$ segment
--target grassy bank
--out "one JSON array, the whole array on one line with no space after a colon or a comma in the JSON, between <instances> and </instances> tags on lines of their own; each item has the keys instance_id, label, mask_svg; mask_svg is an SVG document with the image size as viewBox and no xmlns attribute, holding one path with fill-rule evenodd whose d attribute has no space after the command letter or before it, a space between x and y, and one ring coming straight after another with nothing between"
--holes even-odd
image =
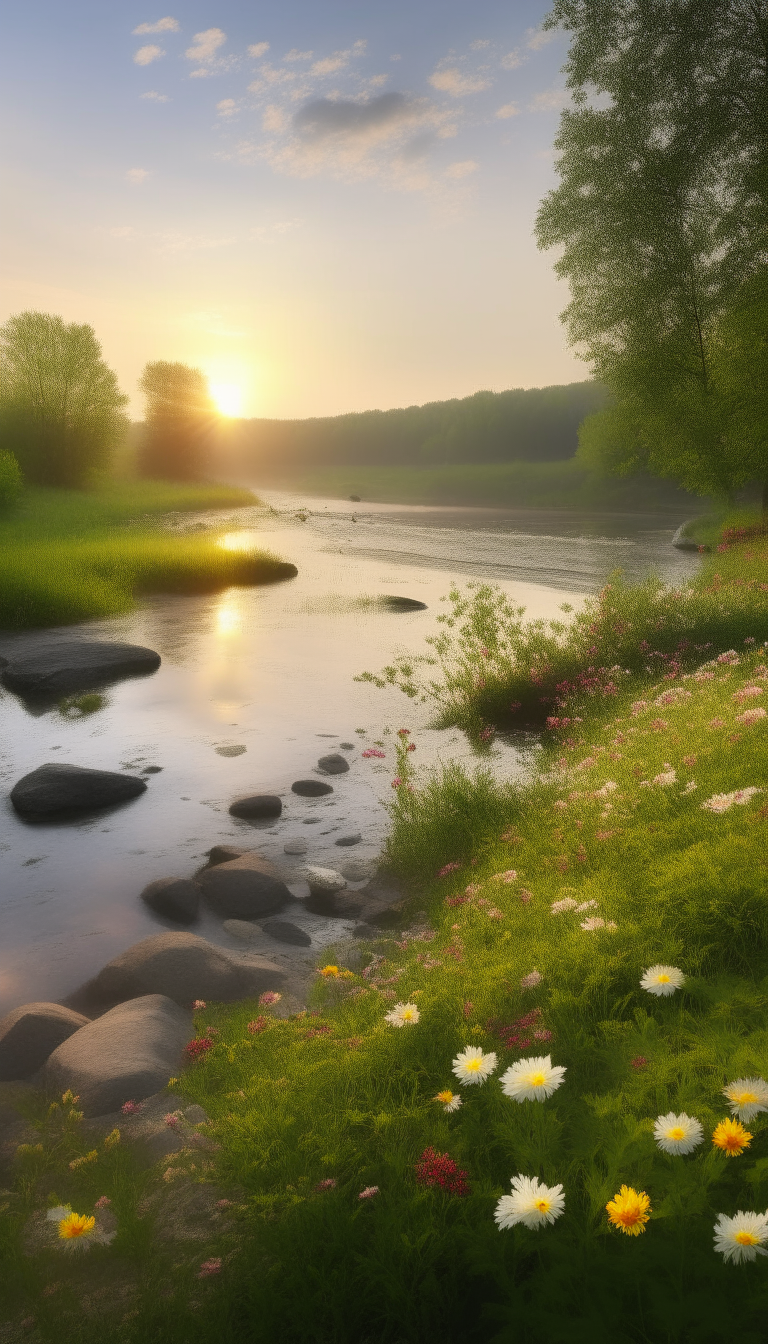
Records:
<instances>
[{"instance_id":1,"label":"grassy bank","mask_svg":"<svg viewBox=\"0 0 768 1344\"><path fill-rule=\"evenodd\" d=\"M214 533L173 535L163 523L168 514L244 506L257 502L251 491L220 485L192 485L135 481L114 483L88 492L38 489L26 490L18 507L0 516L0 628L17 629L67 623L125 612L131 608L138 594L154 592L206 592L233 585L274 581L296 571L266 551L232 552L219 547Z\"/></svg>"},{"instance_id":2,"label":"grassy bank","mask_svg":"<svg viewBox=\"0 0 768 1344\"><path fill-rule=\"evenodd\" d=\"M650 478L616 479L602 478L584 468L575 458L562 461L536 463L526 462L418 467L326 467L315 471L299 470L273 480L276 486L318 496L346 498L355 493L364 501L411 504L519 508L554 508L558 509L637 512L664 509L695 512L703 506L700 501L664 482Z\"/></svg>"},{"instance_id":3,"label":"grassy bank","mask_svg":"<svg viewBox=\"0 0 768 1344\"><path fill-rule=\"evenodd\" d=\"M628 678L613 697L593 699L582 721L540 751L530 784L517 788L454 768L420 780L403 733L396 756L389 862L413 890L408 927L318 975L313 1012L282 1019L267 1004L211 1005L197 1013L198 1057L174 1087L212 1116L178 1156L137 1177L124 1150L94 1143L58 1110L31 1116L37 1129L17 1159L14 1189L5 1196L10 1338L60 1339L101 1340L294 1344L419 1344L436 1338L454 1344L720 1344L724 1338L763 1344L768 1288L763 1261L729 1262L714 1247L715 1220L768 1206L768 1114L758 1108L735 1131L733 1156L723 1146L732 1109L722 1089L738 1079L768 1078L768 908L766 880L768 681L764 649L742 641L738 652L707 651L690 675ZM112 1201L118 1236L68 1267L61 1249L23 1253L23 1228L60 1200L89 1215L102 1195ZM499 1229L493 1215L518 1174L563 1188L564 1211L550 1224ZM514 1100L500 1084L510 1066L529 1057L550 1056L557 1085L546 1100ZM634 1236L611 1224L606 1207L624 1184L648 1197ZM697 1141L684 1156L661 1150L653 1126L672 1112ZM482 1085L461 1085L452 1063L470 1045L493 1057ZM662 998L640 985L645 971L670 965L675 993ZM169 1240L162 1205L187 1211L188 1240ZM419 1017L398 1028L386 1019L398 1002L415 1005ZM447 1088L462 1102L454 1111L436 1097ZM201 1154L201 1133L219 1147Z\"/></svg>"}]
</instances>

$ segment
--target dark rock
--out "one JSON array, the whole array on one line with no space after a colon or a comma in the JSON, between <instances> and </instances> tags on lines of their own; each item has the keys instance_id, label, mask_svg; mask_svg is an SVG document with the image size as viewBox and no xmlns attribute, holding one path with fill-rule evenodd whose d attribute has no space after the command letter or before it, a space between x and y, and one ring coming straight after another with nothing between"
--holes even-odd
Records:
<instances>
[{"instance_id":1,"label":"dark rock","mask_svg":"<svg viewBox=\"0 0 768 1344\"><path fill-rule=\"evenodd\" d=\"M211 850L208 852L209 866L213 866L233 860L242 856L250 851L245 847L240 847L223 844L213 846Z\"/></svg>"},{"instance_id":2,"label":"dark rock","mask_svg":"<svg viewBox=\"0 0 768 1344\"><path fill-rule=\"evenodd\" d=\"M310 797L317 797L329 794L334 791L332 786L320 780L309 779L295 781L291 787L293 792L299 796Z\"/></svg>"},{"instance_id":3,"label":"dark rock","mask_svg":"<svg viewBox=\"0 0 768 1344\"><path fill-rule=\"evenodd\" d=\"M46 1002L32 1002L14 1009L0 1020L0 1082L26 1079L36 1072L59 1045L90 1020L81 1014L59 1004Z\"/></svg>"},{"instance_id":4,"label":"dark rock","mask_svg":"<svg viewBox=\"0 0 768 1344\"><path fill-rule=\"evenodd\" d=\"M165 877L152 882L141 892L141 898L157 913L183 923L192 923L198 918L201 889L198 883L189 879L173 877Z\"/></svg>"},{"instance_id":5,"label":"dark rock","mask_svg":"<svg viewBox=\"0 0 768 1344\"><path fill-rule=\"evenodd\" d=\"M339 745L342 750L355 750L355 744L346 742L341 742Z\"/></svg>"},{"instance_id":6,"label":"dark rock","mask_svg":"<svg viewBox=\"0 0 768 1344\"><path fill-rule=\"evenodd\" d=\"M349 769L349 763L345 757L338 753L333 753L322 756L318 761L318 767L327 773L336 774L346 773Z\"/></svg>"},{"instance_id":7,"label":"dark rock","mask_svg":"<svg viewBox=\"0 0 768 1344\"><path fill-rule=\"evenodd\" d=\"M362 916L365 904L363 893L359 890L353 891L344 889L331 892L316 891L311 893L304 903L306 909L312 913L336 918L355 919Z\"/></svg>"},{"instance_id":8,"label":"dark rock","mask_svg":"<svg viewBox=\"0 0 768 1344\"><path fill-rule=\"evenodd\" d=\"M145 767L142 771L143 774L154 774L162 772L163 769L164 768L156 765L150 765L152 766Z\"/></svg>"},{"instance_id":9,"label":"dark rock","mask_svg":"<svg viewBox=\"0 0 768 1344\"><path fill-rule=\"evenodd\" d=\"M427 609L427 604L417 600L405 597L394 595L383 595L381 599L383 605L389 610L399 612Z\"/></svg>"},{"instance_id":10,"label":"dark rock","mask_svg":"<svg viewBox=\"0 0 768 1344\"><path fill-rule=\"evenodd\" d=\"M324 893L318 892L312 894L305 902L305 907L312 912L340 918L359 918L367 924L380 928L393 926L401 922L404 896L400 889L376 877L363 888Z\"/></svg>"},{"instance_id":11,"label":"dark rock","mask_svg":"<svg viewBox=\"0 0 768 1344\"><path fill-rule=\"evenodd\" d=\"M146 790L147 784L145 780L130 775L87 768L67 764L47 763L22 778L14 787L10 795L14 808L20 813L37 815L102 808L131 799Z\"/></svg>"},{"instance_id":12,"label":"dark rock","mask_svg":"<svg viewBox=\"0 0 768 1344\"><path fill-rule=\"evenodd\" d=\"M161 664L161 656L151 649L123 643L72 641L58 643L53 641L10 659L0 675L3 682L10 690L26 695L59 695L115 680L154 672Z\"/></svg>"},{"instance_id":13,"label":"dark rock","mask_svg":"<svg viewBox=\"0 0 768 1344\"><path fill-rule=\"evenodd\" d=\"M348 847L356 845L362 841L362 835L359 833L353 833L339 838L334 842L337 846Z\"/></svg>"},{"instance_id":14,"label":"dark rock","mask_svg":"<svg viewBox=\"0 0 768 1344\"><path fill-rule=\"evenodd\" d=\"M287 887L275 874L275 868L257 854L248 853L237 858L202 870L199 876L207 901L221 914L242 919L254 918L280 909L291 897Z\"/></svg>"},{"instance_id":15,"label":"dark rock","mask_svg":"<svg viewBox=\"0 0 768 1344\"><path fill-rule=\"evenodd\" d=\"M229 813L236 817L249 820L279 817L282 811L282 803L280 798L274 795L264 795L258 794L237 799L229 808Z\"/></svg>"},{"instance_id":16,"label":"dark rock","mask_svg":"<svg viewBox=\"0 0 768 1344\"><path fill-rule=\"evenodd\" d=\"M71 1005L84 1007L112 1005L145 995L163 993L185 1008L198 998L227 1002L257 995L265 990L279 988L284 978L279 968L267 960L252 957L246 962L241 962L222 949L190 932L164 932L141 940L109 962L94 978L69 998Z\"/></svg>"},{"instance_id":17,"label":"dark rock","mask_svg":"<svg viewBox=\"0 0 768 1344\"><path fill-rule=\"evenodd\" d=\"M184 1046L193 1033L192 1015L164 994L151 993L122 1003L73 1034L48 1057L43 1073L43 1082L50 1090L60 1093L68 1088L79 1096L79 1106L87 1116L93 1116L116 1110L129 1099L139 1101L159 1091L180 1068Z\"/></svg>"},{"instance_id":18,"label":"dark rock","mask_svg":"<svg viewBox=\"0 0 768 1344\"><path fill-rule=\"evenodd\" d=\"M361 502L361 496L354 494L352 494L348 497L351 502Z\"/></svg>"},{"instance_id":19,"label":"dark rock","mask_svg":"<svg viewBox=\"0 0 768 1344\"><path fill-rule=\"evenodd\" d=\"M270 920L261 924L261 930L279 942L300 946L310 946L312 939L303 929L291 922L279 920Z\"/></svg>"}]
</instances>

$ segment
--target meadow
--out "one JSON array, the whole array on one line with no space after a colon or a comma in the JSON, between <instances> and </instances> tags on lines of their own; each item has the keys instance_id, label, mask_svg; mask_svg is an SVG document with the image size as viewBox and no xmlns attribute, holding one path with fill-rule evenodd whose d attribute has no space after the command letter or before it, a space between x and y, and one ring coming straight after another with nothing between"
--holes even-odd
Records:
<instances>
[{"instance_id":1,"label":"meadow","mask_svg":"<svg viewBox=\"0 0 768 1344\"><path fill-rule=\"evenodd\" d=\"M159 1341L311 1341L315 1344L460 1344L718 1344L725 1338L763 1344L768 1303L768 1097L767 706L766 550L750 540L714 557L695 592L718 585L722 632L705 602L703 633L691 625L688 596L654 597L662 634L674 615L701 647L687 663L651 660L605 684L578 687L538 748L531 743L529 781L517 786L452 766L434 775L417 770L418 742L405 727L388 735L393 817L385 861L412 893L401 923L355 953L319 965L310 1010L283 1016L278 1001L198 1006L188 1064L169 1095L204 1106L211 1122L188 1127L183 1152L140 1174L118 1137L89 1138L72 1098L21 1101L31 1127L3 1196L7 1339ZM54 1204L97 1218L106 1201L117 1235L79 1256L63 1243L30 1244L30 1228ZM186 1212L187 1239L170 1239L163 1211L173 1204Z\"/></svg>"},{"instance_id":2,"label":"meadow","mask_svg":"<svg viewBox=\"0 0 768 1344\"><path fill-rule=\"evenodd\" d=\"M215 532L175 535L166 526L169 515L258 504L251 491L217 484L182 484L148 481L116 481L88 491L26 488L17 505L0 514L0 628L19 629L67 623L121 614L132 608L138 595L154 592L194 593L217 590L231 585L269 582L295 573L294 568L265 551L233 552L218 546Z\"/></svg>"}]
</instances>

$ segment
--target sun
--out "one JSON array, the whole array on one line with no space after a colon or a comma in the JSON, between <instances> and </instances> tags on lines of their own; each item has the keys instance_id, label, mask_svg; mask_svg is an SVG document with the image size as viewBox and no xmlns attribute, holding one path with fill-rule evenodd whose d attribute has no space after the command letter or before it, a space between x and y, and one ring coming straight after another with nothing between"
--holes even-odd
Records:
<instances>
[{"instance_id":1,"label":"sun","mask_svg":"<svg viewBox=\"0 0 768 1344\"><path fill-rule=\"evenodd\" d=\"M209 382L210 394L220 415L227 417L236 417L240 415L242 410L243 394L241 387L235 383L215 382Z\"/></svg>"}]
</instances>

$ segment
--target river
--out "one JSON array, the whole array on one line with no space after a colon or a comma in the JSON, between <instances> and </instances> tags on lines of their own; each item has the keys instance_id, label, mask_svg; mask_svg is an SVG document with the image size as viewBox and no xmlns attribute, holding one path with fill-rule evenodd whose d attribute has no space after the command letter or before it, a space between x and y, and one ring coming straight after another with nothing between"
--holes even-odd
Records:
<instances>
[{"instance_id":1,"label":"river","mask_svg":"<svg viewBox=\"0 0 768 1344\"><path fill-rule=\"evenodd\" d=\"M392 688L382 691L353 679L359 671L381 669L396 649L423 650L452 580L492 579L535 617L554 617L563 601L577 605L619 566L632 579L653 570L675 582L694 572L698 558L670 548L671 537L682 516L581 515L553 512L356 504L261 491L268 508L206 516L204 523L227 521L227 545L253 538L298 565L298 578L278 584L195 597L155 596L130 615L76 627L84 637L119 639L149 645L163 656L155 675L109 687L104 708L88 718L71 719L55 708L32 715L14 694L0 691L0 771L5 801L0 813L0 1015L23 1001L61 999L129 944L170 925L153 916L137 897L155 877L193 874L216 842L256 847L280 863L300 896L299 865L307 861L335 867L350 857L375 858L385 833L394 755L383 729L411 728L422 768L444 759L474 759L462 733L428 728L429 712ZM125 806L75 822L30 825L14 813L6 796L17 778L49 760L137 772L156 765L145 794ZM343 744L352 742L349 773L334 778L332 797L308 801L290 793L291 781L312 774L319 756ZM280 822L251 825L228 815L233 798L255 792L280 792L285 808ZM316 951L348 926L307 913L298 903L289 916L308 930ZM492 767L503 777L517 777L526 767L521 742L508 737L495 745ZM0 653L76 633L68 629L0 637ZM382 594L402 595L426 603L426 610L397 613L360 600ZM207 911L194 930L234 952L234 941ZM282 847L297 836L308 841L307 858L287 858ZM362 759L363 746L382 741L386 759ZM353 848L337 848L338 837L358 830L364 839Z\"/></svg>"}]
</instances>

